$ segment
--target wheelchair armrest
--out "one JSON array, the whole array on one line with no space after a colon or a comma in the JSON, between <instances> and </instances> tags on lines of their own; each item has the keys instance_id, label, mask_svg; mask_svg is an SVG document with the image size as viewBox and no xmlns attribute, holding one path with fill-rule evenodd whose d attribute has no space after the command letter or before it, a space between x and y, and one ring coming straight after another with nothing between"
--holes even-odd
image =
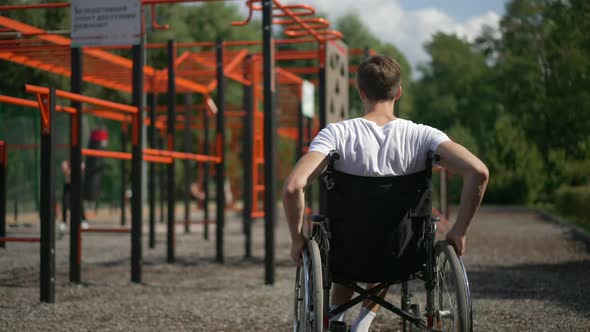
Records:
<instances>
[{"instance_id":1,"label":"wheelchair armrest","mask_svg":"<svg viewBox=\"0 0 590 332\"><path fill-rule=\"evenodd\" d=\"M316 214L311 216L311 220L314 222L323 222L327 220L327 218L325 216Z\"/></svg>"}]
</instances>

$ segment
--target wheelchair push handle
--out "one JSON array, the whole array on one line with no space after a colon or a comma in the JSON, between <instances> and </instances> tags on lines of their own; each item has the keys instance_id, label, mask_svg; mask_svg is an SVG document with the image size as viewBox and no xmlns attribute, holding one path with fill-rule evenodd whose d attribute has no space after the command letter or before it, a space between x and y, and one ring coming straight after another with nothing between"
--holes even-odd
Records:
<instances>
[{"instance_id":1,"label":"wheelchair push handle","mask_svg":"<svg viewBox=\"0 0 590 332\"><path fill-rule=\"evenodd\" d=\"M328 155L328 156L331 160L335 161L340 159L340 154L335 150L331 150Z\"/></svg>"},{"instance_id":2,"label":"wheelchair push handle","mask_svg":"<svg viewBox=\"0 0 590 332\"><path fill-rule=\"evenodd\" d=\"M429 151L427 155L427 159L431 161L433 163L438 163L441 159L440 155L437 153L433 151Z\"/></svg>"}]
</instances>

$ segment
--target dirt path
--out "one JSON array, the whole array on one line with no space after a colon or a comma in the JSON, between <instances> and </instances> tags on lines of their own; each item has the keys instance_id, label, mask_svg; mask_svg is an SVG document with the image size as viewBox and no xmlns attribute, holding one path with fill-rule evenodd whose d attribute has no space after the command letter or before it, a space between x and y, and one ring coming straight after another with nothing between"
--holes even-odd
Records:
<instances>
[{"instance_id":1,"label":"dirt path","mask_svg":"<svg viewBox=\"0 0 590 332\"><path fill-rule=\"evenodd\" d=\"M276 285L263 286L263 229L261 221L254 226L254 261L242 261L243 243L239 218L230 212L226 235L226 265L213 263L215 240L203 241L200 226L194 225L192 234L182 234L182 226L178 227L176 264L165 264L165 227L159 225L157 249L144 248L145 262L143 273L144 284L130 284L129 235L113 234L84 234L83 286L68 284L68 236L57 243L57 304L38 304L38 245L9 243L7 251L0 249L0 331L88 331L106 330L123 331L289 331L290 325L294 269L288 260L289 243L286 228L281 219L277 232L277 250ZM590 244L574 237L567 229L543 220L534 213L513 210L486 208L479 213L470 230L465 258L472 290L476 331L590 331ZM375 321L372 331L398 331L400 321L392 314L382 312ZM421 296L421 283L414 287L417 296ZM36 229L30 228L21 233L36 233ZM353 320L354 312L346 319ZM392 298L398 295L392 290Z\"/></svg>"}]
</instances>

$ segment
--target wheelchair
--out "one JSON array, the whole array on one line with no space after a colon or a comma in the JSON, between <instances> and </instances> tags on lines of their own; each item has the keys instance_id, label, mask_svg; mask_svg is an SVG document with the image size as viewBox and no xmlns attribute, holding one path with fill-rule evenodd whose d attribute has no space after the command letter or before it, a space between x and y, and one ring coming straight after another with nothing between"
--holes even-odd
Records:
<instances>
[{"instance_id":1,"label":"wheelchair","mask_svg":"<svg viewBox=\"0 0 590 332\"><path fill-rule=\"evenodd\" d=\"M432 169L434 164L441 158L432 152L426 157L426 167L424 171L408 175L383 177L360 177L334 170L334 164L339 158L337 153L331 151L329 166L321 177L323 199L326 204L321 214L313 216L308 224L307 244L303 251L303 263L296 273L293 330L297 332L347 331L346 323L338 322L330 323L330 319L367 299L396 314L402 318L402 331L472 331L472 307L468 280L464 265L452 246L445 240L435 241L438 218L432 217L431 188ZM329 298L332 281L353 289L358 294L349 301L331 310ZM426 292L426 304L423 312L419 303L413 303L407 283L414 280L423 281ZM399 307L377 296L383 289L401 283L401 302ZM373 283L377 285L369 289L363 288L356 283Z\"/></svg>"}]
</instances>

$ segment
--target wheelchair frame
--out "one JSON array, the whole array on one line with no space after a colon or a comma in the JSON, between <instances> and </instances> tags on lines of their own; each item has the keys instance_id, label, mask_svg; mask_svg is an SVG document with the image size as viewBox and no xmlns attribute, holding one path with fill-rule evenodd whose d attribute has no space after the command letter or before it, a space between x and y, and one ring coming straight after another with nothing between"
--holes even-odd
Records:
<instances>
[{"instance_id":1,"label":"wheelchair frame","mask_svg":"<svg viewBox=\"0 0 590 332\"><path fill-rule=\"evenodd\" d=\"M298 277L296 283L295 314L294 331L308 331L305 328L301 329L301 310L298 306L302 300L299 291L299 274L308 275L307 266L312 266L315 252L318 247L321 264L321 276L322 291L314 290L321 299L322 312L304 314L316 319L320 318L321 322L314 322L313 326L308 328L315 332L320 332L328 329L331 318L349 309L367 299L400 316L403 320L402 332L413 330L413 327L428 331L440 331L441 317L450 313L442 310L437 310L435 300L435 288L437 284L439 263L438 259L441 253L454 271L454 277L461 280L454 280L460 284L455 292L461 307L461 312L457 313L460 327L459 331L473 331L471 301L468 279L463 263L447 241L435 241L436 233L436 224L441 218L433 218L431 213L425 230L424 239L426 243L426 260L422 270L406 279L378 283L370 289L365 289L352 282L344 285L359 294L347 302L331 310L329 308L330 291L332 282L328 261L329 253L329 242L331 238L329 218L319 215L312 216L311 233L308 238L308 244L303 253L304 265L303 270L298 268ZM426 320L420 317L421 312L410 312L411 304L407 283L412 280L423 280L426 288ZM388 287L402 283L401 308L381 298L377 294ZM435 154L429 154L427 161L427 170L428 186L431 187L432 164L441 158ZM329 166L333 167L333 161L338 159L338 155L330 153L331 162ZM330 331L335 332L340 331L337 326ZM323 183L329 189L330 183ZM302 285L308 289L312 285ZM442 308L442 296L439 301ZM304 297L310 295L306 293Z\"/></svg>"}]
</instances>

